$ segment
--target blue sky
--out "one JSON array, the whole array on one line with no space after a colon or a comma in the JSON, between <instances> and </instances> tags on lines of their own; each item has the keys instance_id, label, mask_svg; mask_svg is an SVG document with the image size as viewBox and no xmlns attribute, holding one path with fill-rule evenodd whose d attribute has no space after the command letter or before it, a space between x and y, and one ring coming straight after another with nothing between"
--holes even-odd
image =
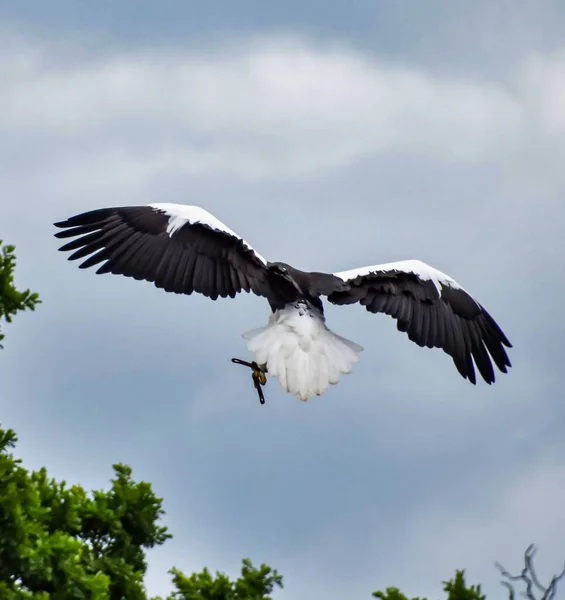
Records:
<instances>
[{"instance_id":1,"label":"blue sky","mask_svg":"<svg viewBox=\"0 0 565 600\"><path fill-rule=\"evenodd\" d=\"M563 3L555 2L430 2L290 2L49 2L49 9L34 1L0 2L0 238L18 246L17 284L39 290L45 303L9 326L0 364L3 424L19 431L19 452L30 467L47 466L53 475L94 488L106 486L113 462L127 462L163 496L173 540L149 555L148 592L165 594L170 588L167 570L174 565L189 572L207 566L234 574L243 556L272 564L286 575L282 598L369 598L372 590L395 584L411 595L440 596L441 582L462 566L493 596L500 593L494 560L516 569L529 542L539 544L540 573L548 576L564 559L565 443L563 439L563 271L565 123L565 59ZM304 404L281 392L275 379L267 384L267 405L258 405L246 373L230 364L230 357L247 355L241 332L265 323L269 309L261 299L247 295L214 303L199 296L177 298L138 281L80 271L58 252L51 223L90 208L153 202L184 202L205 207L251 243L262 255L307 269L337 271L374 263L417 257L450 274L483 303L513 341L513 370L490 387L462 381L447 355L413 346L388 318L353 307L327 307L329 327L366 347L353 373L324 395Z\"/></svg>"}]
</instances>

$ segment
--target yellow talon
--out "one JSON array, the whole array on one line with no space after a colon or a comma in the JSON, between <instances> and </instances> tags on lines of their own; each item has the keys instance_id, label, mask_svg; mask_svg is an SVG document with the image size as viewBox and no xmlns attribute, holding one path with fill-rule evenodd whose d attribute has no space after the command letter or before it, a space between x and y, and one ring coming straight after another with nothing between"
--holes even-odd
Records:
<instances>
[{"instance_id":1,"label":"yellow talon","mask_svg":"<svg viewBox=\"0 0 565 600\"><path fill-rule=\"evenodd\" d=\"M265 385L267 380L266 375L263 371L253 371L253 379L259 381L260 384L264 386Z\"/></svg>"},{"instance_id":2,"label":"yellow talon","mask_svg":"<svg viewBox=\"0 0 565 600\"><path fill-rule=\"evenodd\" d=\"M251 368L252 372L252 379L260 400L261 404L265 404L265 400L261 386L265 386L267 381L267 364L258 365L256 361L250 362L240 359L232 358L233 363L242 365Z\"/></svg>"}]
</instances>

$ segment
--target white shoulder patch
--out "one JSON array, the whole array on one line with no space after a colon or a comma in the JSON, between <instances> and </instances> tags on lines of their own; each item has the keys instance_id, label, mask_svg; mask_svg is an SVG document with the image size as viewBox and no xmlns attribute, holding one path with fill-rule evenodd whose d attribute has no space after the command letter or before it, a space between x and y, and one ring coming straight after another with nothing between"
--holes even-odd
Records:
<instances>
[{"instance_id":1,"label":"white shoulder patch","mask_svg":"<svg viewBox=\"0 0 565 600\"><path fill-rule=\"evenodd\" d=\"M250 250L256 255L258 259L266 265L268 261L242 238L213 215L201 207L189 205L185 205L170 203L151 203L150 207L169 216L169 222L167 228L167 233L171 236L186 224L202 224L207 226L216 231L226 234L239 240Z\"/></svg>"},{"instance_id":2,"label":"white shoulder patch","mask_svg":"<svg viewBox=\"0 0 565 600\"><path fill-rule=\"evenodd\" d=\"M333 274L344 281L348 281L360 276L363 277L373 273L391 271L395 270L413 274L423 280L433 281L432 282L440 294L442 285L456 289L464 289L458 283L446 274L434 268L419 260L406 260L396 262L386 263L378 265L368 266L336 273Z\"/></svg>"}]
</instances>

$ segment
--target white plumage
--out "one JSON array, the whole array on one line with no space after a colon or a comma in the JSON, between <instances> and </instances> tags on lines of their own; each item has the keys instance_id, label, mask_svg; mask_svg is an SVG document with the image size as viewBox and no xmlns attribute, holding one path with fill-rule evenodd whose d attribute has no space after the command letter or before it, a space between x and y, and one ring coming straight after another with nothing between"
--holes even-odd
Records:
<instances>
[{"instance_id":1,"label":"white plumage","mask_svg":"<svg viewBox=\"0 0 565 600\"><path fill-rule=\"evenodd\" d=\"M319 310L305 302L296 302L272 313L266 326L246 332L242 335L248 342L248 350L254 353L256 362L261 365L265 364L269 374L278 378L282 388L294 396L304 401L315 395L320 395L331 385L338 383L340 376L351 372L353 364L359 360L359 355L363 347L332 332L325 324L325 318Z\"/></svg>"},{"instance_id":2,"label":"white plumage","mask_svg":"<svg viewBox=\"0 0 565 600\"><path fill-rule=\"evenodd\" d=\"M464 290L464 288L448 275L429 265L419 260L413 259L398 261L357 268L341 272L334 273L334 275L345 281L349 281L361 277L366 277L378 273L384 273L394 271L416 275L421 281L431 281L439 293L441 293L441 289L446 286L451 288Z\"/></svg>"},{"instance_id":3,"label":"white plumage","mask_svg":"<svg viewBox=\"0 0 565 600\"><path fill-rule=\"evenodd\" d=\"M169 203L154 203L147 205L159 213L165 214L168 220L166 230L167 234L171 237L179 230L186 225L202 225L220 233L225 234L240 241L244 246L254 253L257 258L266 266L268 261L262 256L243 239L226 225L209 212L199 206L189 205L181 205Z\"/></svg>"}]
</instances>

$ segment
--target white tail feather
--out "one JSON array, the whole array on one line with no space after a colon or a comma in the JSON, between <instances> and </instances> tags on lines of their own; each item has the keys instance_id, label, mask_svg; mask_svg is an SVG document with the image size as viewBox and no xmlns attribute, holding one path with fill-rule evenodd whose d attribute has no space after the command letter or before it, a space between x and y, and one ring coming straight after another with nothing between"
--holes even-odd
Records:
<instances>
[{"instance_id":1,"label":"white tail feather","mask_svg":"<svg viewBox=\"0 0 565 600\"><path fill-rule=\"evenodd\" d=\"M359 360L359 353L363 350L361 346L334 333L327 328L324 317L319 310L303 301L288 305L283 309L271 314L268 325L247 332L242 335L248 341L247 348L254 353L256 362L261 365L266 364L268 375L277 376L283 389L300 399L306 401L311 397L323 393L329 386L337 383L341 375L351 372L353 364Z\"/></svg>"}]
</instances>

